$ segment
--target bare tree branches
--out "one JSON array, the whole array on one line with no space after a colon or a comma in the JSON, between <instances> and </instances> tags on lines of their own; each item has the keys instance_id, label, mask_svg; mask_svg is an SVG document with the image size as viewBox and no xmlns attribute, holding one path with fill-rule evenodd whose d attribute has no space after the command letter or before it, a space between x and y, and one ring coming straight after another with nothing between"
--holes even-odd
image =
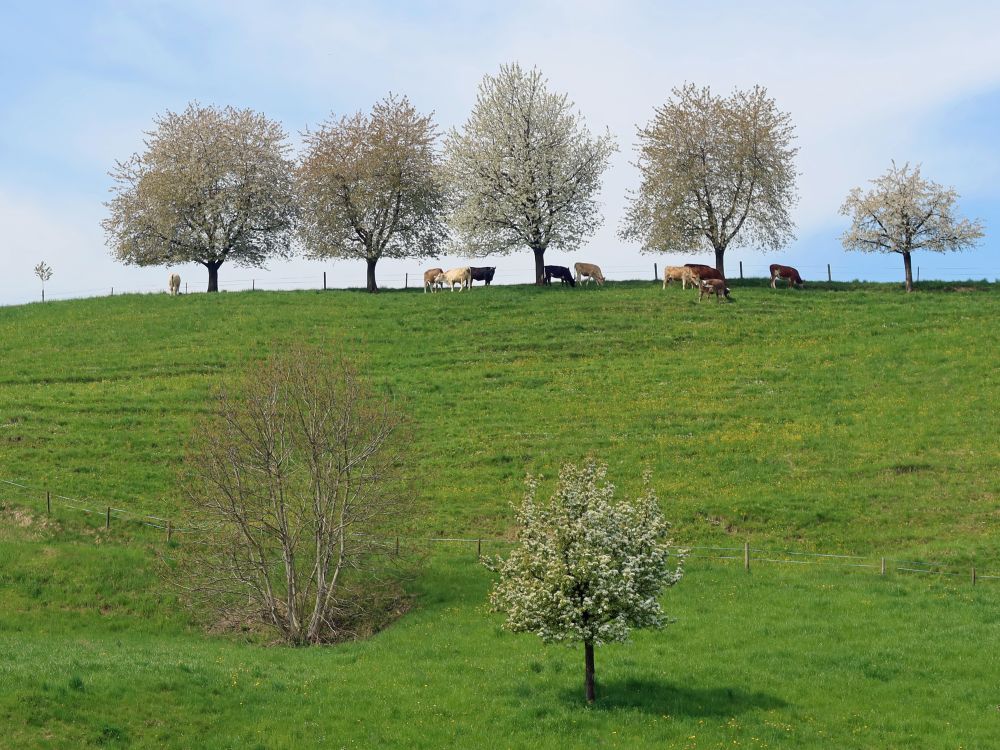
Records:
<instances>
[{"instance_id":1,"label":"bare tree branches","mask_svg":"<svg viewBox=\"0 0 1000 750\"><path fill-rule=\"evenodd\" d=\"M168 112L155 120L156 128L147 133L146 151L116 164L112 199L106 205L111 213L102 223L114 256L123 263L142 266L195 262L204 265L209 271L208 291L218 290L218 269L228 260L243 266L262 266L269 256L288 257L295 209L291 178L292 167L286 136L279 124L250 109L204 107L192 102L182 114Z\"/></svg>"},{"instance_id":2,"label":"bare tree branches","mask_svg":"<svg viewBox=\"0 0 1000 750\"><path fill-rule=\"evenodd\" d=\"M872 182L872 189L865 194L859 187L852 190L840 210L840 214L851 217L852 225L841 237L845 249L866 252L894 252L903 255L907 292L913 289L911 254L914 250L923 249L939 252L958 251L973 248L984 234L982 223L978 220L971 221L958 216L956 210L958 195L955 190L922 178L919 165L912 169L905 163L900 169L894 162L886 173Z\"/></svg>"},{"instance_id":3,"label":"bare tree branches","mask_svg":"<svg viewBox=\"0 0 1000 750\"><path fill-rule=\"evenodd\" d=\"M365 589L375 574L373 531L407 507L399 480L400 445L396 438L402 420L389 400L375 393L360 372L343 356L332 357L313 349L296 349L252 370L234 393L221 393L216 417L195 435L189 457L192 480L189 497L194 514L206 530L179 572L179 579L198 605L231 622L261 622L277 630L286 641L298 644L316 643L344 638L373 598Z\"/></svg>"},{"instance_id":4,"label":"bare tree branches","mask_svg":"<svg viewBox=\"0 0 1000 750\"><path fill-rule=\"evenodd\" d=\"M642 242L643 252L697 252L705 248L715 250L716 268L724 274L724 255L727 247L754 243L766 249L778 249L793 238L793 224L788 212L796 201L794 128L788 115L779 111L763 87L735 91L727 99L713 94L710 90L689 84L673 90L670 101L656 109L653 121L638 130L638 167L643 175L639 190L633 195L619 234L624 239Z\"/></svg>"}]
</instances>

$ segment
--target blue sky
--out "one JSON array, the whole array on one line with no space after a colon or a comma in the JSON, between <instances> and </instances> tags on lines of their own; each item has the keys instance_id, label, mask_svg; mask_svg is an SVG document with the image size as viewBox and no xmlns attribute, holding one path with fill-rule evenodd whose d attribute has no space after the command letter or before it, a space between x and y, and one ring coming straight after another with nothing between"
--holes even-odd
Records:
<instances>
[{"instance_id":1,"label":"blue sky","mask_svg":"<svg viewBox=\"0 0 1000 750\"><path fill-rule=\"evenodd\" d=\"M646 257L616 237L626 191L638 183L632 162L635 127L647 120L673 87L687 81L725 91L758 83L765 85L798 126L800 201L794 212L799 239L779 254L734 248L726 258L730 274L741 259L747 271L760 274L775 260L799 266L806 278L823 276L829 262L836 278L899 279L902 274L899 257L844 254L837 241L846 221L836 212L849 189L883 173L891 160L923 163L925 175L959 190L963 213L983 219L988 235L978 250L960 254L919 256L922 278L1000 278L1000 137L1000 2L735 3L595 2L418 3L222 2L23 2L6 0L0 10L0 215L5 230L0 243L0 305L36 299L39 286L32 267L43 259L56 270L47 290L50 296L164 288L168 268L127 269L110 259L100 226L114 161L141 149L143 132L159 112L182 109L190 101L255 108L282 122L294 142L302 130L328 117L367 108L390 91L407 94L420 110L433 111L442 130L462 124L474 100L479 79L509 61L541 68L553 89L568 93L594 130L611 129L621 148L604 180L605 225L583 249L572 255L552 254L552 261L595 260L615 279L652 273L652 263L692 260L690 256ZM363 264L298 260L270 263L268 271L222 267L222 287L314 285L326 270L331 285L363 285ZM530 279L531 260L528 253L493 259L505 281ZM380 263L380 282L392 287L421 272L420 262ZM193 265L176 269L194 287L204 285L205 270Z\"/></svg>"}]
</instances>

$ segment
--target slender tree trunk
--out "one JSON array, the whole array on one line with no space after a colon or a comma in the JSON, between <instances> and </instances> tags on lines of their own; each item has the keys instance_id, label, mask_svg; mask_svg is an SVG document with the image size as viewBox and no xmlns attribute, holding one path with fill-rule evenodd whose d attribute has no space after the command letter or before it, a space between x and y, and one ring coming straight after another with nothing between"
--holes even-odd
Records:
<instances>
[{"instance_id":1,"label":"slender tree trunk","mask_svg":"<svg viewBox=\"0 0 1000 750\"><path fill-rule=\"evenodd\" d=\"M371 293L376 293L379 291L376 283L375 270L378 258L366 258L367 268L367 291Z\"/></svg>"},{"instance_id":2,"label":"slender tree trunk","mask_svg":"<svg viewBox=\"0 0 1000 750\"><path fill-rule=\"evenodd\" d=\"M724 262L724 254L726 249L725 246L715 246L715 267L725 279Z\"/></svg>"},{"instance_id":3,"label":"slender tree trunk","mask_svg":"<svg viewBox=\"0 0 1000 750\"><path fill-rule=\"evenodd\" d=\"M595 700L595 676L594 646L592 641L585 641L585 681L586 699L588 704L593 704Z\"/></svg>"},{"instance_id":4,"label":"slender tree trunk","mask_svg":"<svg viewBox=\"0 0 1000 750\"><path fill-rule=\"evenodd\" d=\"M903 252L904 265L905 271L905 286L907 292L913 292L913 282L911 260L911 256L910 252Z\"/></svg>"},{"instance_id":5,"label":"slender tree trunk","mask_svg":"<svg viewBox=\"0 0 1000 750\"><path fill-rule=\"evenodd\" d=\"M204 264L208 270L209 275L207 292L218 292L218 271L224 261L211 261Z\"/></svg>"},{"instance_id":6,"label":"slender tree trunk","mask_svg":"<svg viewBox=\"0 0 1000 750\"><path fill-rule=\"evenodd\" d=\"M545 248L533 248L535 264L536 285L542 285L544 282L544 256Z\"/></svg>"}]
</instances>

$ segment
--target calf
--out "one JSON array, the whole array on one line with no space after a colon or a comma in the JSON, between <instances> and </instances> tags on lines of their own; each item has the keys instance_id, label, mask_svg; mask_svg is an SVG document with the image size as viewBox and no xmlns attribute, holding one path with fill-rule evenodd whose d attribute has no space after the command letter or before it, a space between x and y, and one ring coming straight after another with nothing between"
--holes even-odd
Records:
<instances>
[{"instance_id":1,"label":"calf","mask_svg":"<svg viewBox=\"0 0 1000 750\"><path fill-rule=\"evenodd\" d=\"M575 276L575 282L580 283L583 278L588 282L592 280L596 281L598 285L603 285L605 279L600 268L596 264L578 262L574 264Z\"/></svg>"},{"instance_id":2,"label":"calf","mask_svg":"<svg viewBox=\"0 0 1000 750\"><path fill-rule=\"evenodd\" d=\"M693 269L686 267L665 266L663 277L663 290L674 280L680 280L682 284L684 290L689 283L693 286L697 286L697 281Z\"/></svg>"},{"instance_id":3,"label":"calf","mask_svg":"<svg viewBox=\"0 0 1000 750\"><path fill-rule=\"evenodd\" d=\"M794 285L800 289L804 284L798 272L794 267L777 264L771 264L769 267L771 278L770 284L772 288L776 288L776 282L778 278L787 279L789 288Z\"/></svg>"},{"instance_id":4,"label":"calf","mask_svg":"<svg viewBox=\"0 0 1000 750\"><path fill-rule=\"evenodd\" d=\"M704 279L700 281L699 303L704 296L708 295L715 294L717 302L721 302L723 295L726 299L731 301L730 290L726 285L724 280L714 279Z\"/></svg>"},{"instance_id":5,"label":"calf","mask_svg":"<svg viewBox=\"0 0 1000 750\"><path fill-rule=\"evenodd\" d=\"M168 278L168 288L170 296L179 294L181 279L180 275L176 273L171 273Z\"/></svg>"},{"instance_id":6,"label":"calf","mask_svg":"<svg viewBox=\"0 0 1000 750\"><path fill-rule=\"evenodd\" d=\"M472 281L479 280L484 281L485 285L489 286L493 280L496 269L496 267L470 267Z\"/></svg>"},{"instance_id":7,"label":"calf","mask_svg":"<svg viewBox=\"0 0 1000 750\"><path fill-rule=\"evenodd\" d=\"M450 270L438 275L435 281L445 284L449 284L452 292L456 283L460 285L459 292L466 288L471 288L471 267L458 267Z\"/></svg>"},{"instance_id":8,"label":"calf","mask_svg":"<svg viewBox=\"0 0 1000 750\"><path fill-rule=\"evenodd\" d=\"M573 275L568 267L556 266L554 265L550 266L546 265L544 268L544 284L551 285L552 277L560 279L563 284L568 283L571 287L575 287L575 281Z\"/></svg>"},{"instance_id":9,"label":"calf","mask_svg":"<svg viewBox=\"0 0 1000 750\"><path fill-rule=\"evenodd\" d=\"M438 281L438 277L442 275L444 272L442 268L433 268L425 271L423 275L424 287L424 292L434 292L436 288L443 288L443 284Z\"/></svg>"}]
</instances>

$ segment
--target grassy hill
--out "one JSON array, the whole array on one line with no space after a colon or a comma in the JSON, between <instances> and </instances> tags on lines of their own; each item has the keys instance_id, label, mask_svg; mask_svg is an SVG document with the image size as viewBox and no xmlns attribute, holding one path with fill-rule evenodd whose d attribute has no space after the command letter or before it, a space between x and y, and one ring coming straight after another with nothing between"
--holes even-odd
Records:
<instances>
[{"instance_id":1,"label":"grassy hill","mask_svg":"<svg viewBox=\"0 0 1000 750\"><path fill-rule=\"evenodd\" d=\"M1000 570L997 499L1000 469L998 289L983 284L903 294L893 285L821 285L802 291L773 291L754 281L733 288L734 304L696 303L693 293L637 282L585 290L497 287L458 294L311 292L131 296L0 308L0 477L85 501L169 517L179 510L178 469L187 436L221 381L275 346L302 339L355 352L412 417L419 512L399 524L401 535L506 536L526 471L553 477L561 462L595 453L624 492L637 488L643 467L650 467L677 541L688 544L883 555ZM16 746L480 746L763 747L982 746L997 728L996 643L1000 621L1000 581L971 588L963 577L908 578L837 569L759 568L748 577L738 566L698 560L666 601L677 625L598 652L599 709L581 709L582 654L502 633L483 605L489 580L468 549L437 548L416 584L416 611L369 642L309 651L266 648L192 630L152 571L160 532L87 517L60 505L48 520L41 496L0 484L0 716Z\"/></svg>"}]
</instances>

